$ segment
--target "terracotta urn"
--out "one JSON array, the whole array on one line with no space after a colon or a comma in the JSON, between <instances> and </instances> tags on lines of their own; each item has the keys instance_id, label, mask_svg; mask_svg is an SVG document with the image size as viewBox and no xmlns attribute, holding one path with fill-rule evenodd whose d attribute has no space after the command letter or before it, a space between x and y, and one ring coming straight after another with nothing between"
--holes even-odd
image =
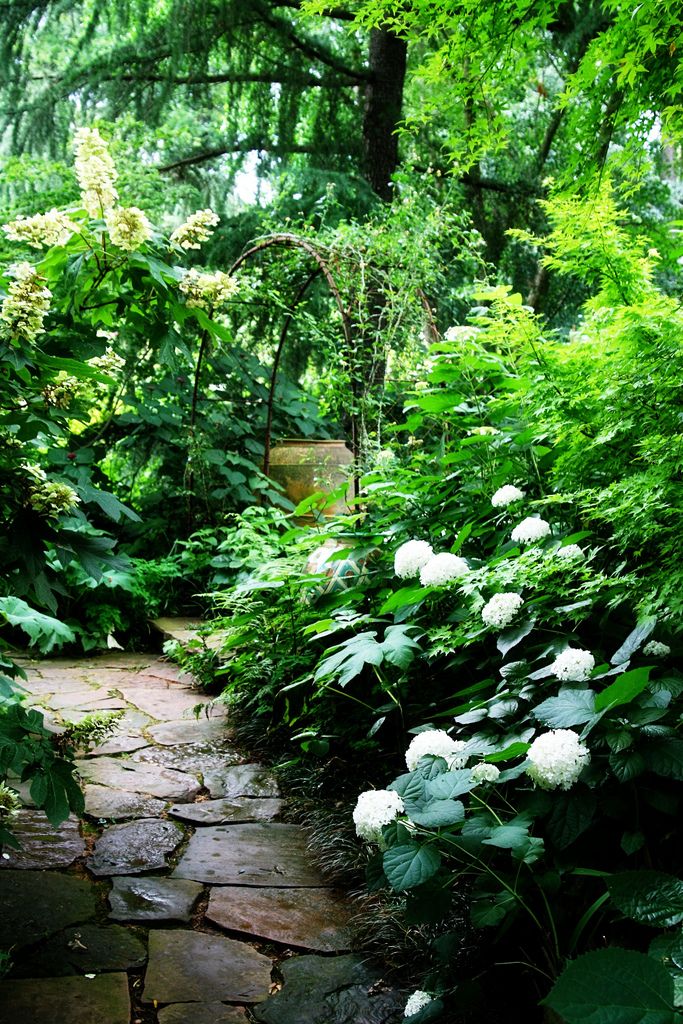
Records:
<instances>
[{"instance_id":1,"label":"terracotta urn","mask_svg":"<svg viewBox=\"0 0 683 1024\"><path fill-rule=\"evenodd\" d=\"M318 491L329 493L347 483L346 497L335 502L323 510L323 515L330 516L348 511L347 501L353 493L352 472L353 456L344 440L324 440L284 439L271 448L268 475L282 486L287 496L295 506L308 497ZM315 517L311 515L303 518L310 523Z\"/></svg>"}]
</instances>

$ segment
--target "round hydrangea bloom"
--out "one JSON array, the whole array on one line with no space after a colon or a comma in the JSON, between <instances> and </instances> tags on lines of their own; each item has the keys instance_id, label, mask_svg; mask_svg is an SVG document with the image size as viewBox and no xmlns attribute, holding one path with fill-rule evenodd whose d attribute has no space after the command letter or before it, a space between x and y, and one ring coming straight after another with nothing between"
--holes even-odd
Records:
<instances>
[{"instance_id":1,"label":"round hydrangea bloom","mask_svg":"<svg viewBox=\"0 0 683 1024\"><path fill-rule=\"evenodd\" d=\"M511 538L513 541L521 543L532 543L547 537L551 531L550 523L540 518L534 517L527 517L512 531Z\"/></svg>"},{"instance_id":2,"label":"round hydrangea bloom","mask_svg":"<svg viewBox=\"0 0 683 1024\"><path fill-rule=\"evenodd\" d=\"M424 586L438 586L446 584L462 576L469 571L468 563L462 558L450 553L440 553L433 556L420 570L420 583Z\"/></svg>"},{"instance_id":3,"label":"round hydrangea bloom","mask_svg":"<svg viewBox=\"0 0 683 1024\"><path fill-rule=\"evenodd\" d=\"M567 790L577 781L583 769L590 761L589 749L581 743L577 734L568 729L557 729L541 735L534 740L527 753L528 763L526 773L542 789L551 790L559 788Z\"/></svg>"},{"instance_id":4,"label":"round hydrangea bloom","mask_svg":"<svg viewBox=\"0 0 683 1024\"><path fill-rule=\"evenodd\" d=\"M432 997L427 993L421 990L415 990L408 999L404 1011L404 1017L406 1018L416 1014L432 1002Z\"/></svg>"},{"instance_id":5,"label":"round hydrangea bloom","mask_svg":"<svg viewBox=\"0 0 683 1024\"><path fill-rule=\"evenodd\" d=\"M481 611L483 621L487 625L501 628L505 628L513 621L524 602L521 596L515 593L501 593L493 596Z\"/></svg>"},{"instance_id":6,"label":"round hydrangea bloom","mask_svg":"<svg viewBox=\"0 0 683 1024\"><path fill-rule=\"evenodd\" d=\"M423 756L430 755L441 757L445 759L450 769L461 768L465 766L468 757L459 756L459 752L466 746L465 742L453 740L444 730L425 730L413 738L406 752L406 763L409 771L415 770L419 761Z\"/></svg>"},{"instance_id":7,"label":"round hydrangea bloom","mask_svg":"<svg viewBox=\"0 0 683 1024\"><path fill-rule=\"evenodd\" d=\"M479 332L480 328L472 325L455 325L448 328L444 335L445 340L451 342L461 342L466 343L475 340Z\"/></svg>"},{"instance_id":8,"label":"round hydrangea bloom","mask_svg":"<svg viewBox=\"0 0 683 1024\"><path fill-rule=\"evenodd\" d=\"M556 555L558 558L570 560L583 558L585 555L583 550L578 544L569 544L556 550Z\"/></svg>"},{"instance_id":9,"label":"round hydrangea bloom","mask_svg":"<svg viewBox=\"0 0 683 1024\"><path fill-rule=\"evenodd\" d=\"M471 768L471 774L472 780L478 783L489 782L496 782L500 774L500 770L495 765L482 762Z\"/></svg>"},{"instance_id":10,"label":"round hydrangea bloom","mask_svg":"<svg viewBox=\"0 0 683 1024\"><path fill-rule=\"evenodd\" d=\"M379 842L382 838L381 831L384 826L391 823L405 809L401 798L396 792L385 790L371 790L360 793L353 814L353 819L358 836L370 842Z\"/></svg>"},{"instance_id":11,"label":"round hydrangea bloom","mask_svg":"<svg viewBox=\"0 0 683 1024\"><path fill-rule=\"evenodd\" d=\"M122 249L131 252L139 249L141 245L152 236L152 226L143 211L136 207L125 208L121 207L107 211L105 218L107 227L112 243Z\"/></svg>"},{"instance_id":12,"label":"round hydrangea bloom","mask_svg":"<svg viewBox=\"0 0 683 1024\"><path fill-rule=\"evenodd\" d=\"M395 553L394 560L394 571L397 576L404 579L416 577L422 568L435 555L431 546L427 541L411 540L400 546Z\"/></svg>"},{"instance_id":13,"label":"round hydrangea bloom","mask_svg":"<svg viewBox=\"0 0 683 1024\"><path fill-rule=\"evenodd\" d=\"M643 650L644 656L663 657L671 653L671 648L666 644L659 641L654 640L650 641L644 646Z\"/></svg>"},{"instance_id":14,"label":"round hydrangea bloom","mask_svg":"<svg viewBox=\"0 0 683 1024\"><path fill-rule=\"evenodd\" d=\"M590 652L571 648L567 648L556 658L551 667L553 674L559 679L565 681L585 681L590 675L595 666L595 659Z\"/></svg>"},{"instance_id":15,"label":"round hydrangea bloom","mask_svg":"<svg viewBox=\"0 0 683 1024\"><path fill-rule=\"evenodd\" d=\"M526 492L513 485L504 485L495 492L491 499L492 506L496 508L501 508L506 507L511 504L524 498Z\"/></svg>"}]
</instances>

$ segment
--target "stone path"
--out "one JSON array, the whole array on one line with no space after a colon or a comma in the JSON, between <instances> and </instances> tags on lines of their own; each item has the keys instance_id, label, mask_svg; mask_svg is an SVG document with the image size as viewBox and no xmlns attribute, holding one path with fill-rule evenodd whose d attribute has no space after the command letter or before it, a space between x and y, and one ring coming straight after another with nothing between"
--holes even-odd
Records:
<instances>
[{"instance_id":1,"label":"stone path","mask_svg":"<svg viewBox=\"0 0 683 1024\"><path fill-rule=\"evenodd\" d=\"M272 775L260 765L246 763L232 743L224 708L212 705L175 666L155 656L117 653L78 661L54 660L28 663L30 700L57 727L101 708L124 711L119 728L103 745L82 754L77 763L84 788L86 811L82 822L72 817L55 831L42 813L27 805L16 824L22 851L5 850L0 861L0 951L11 951L12 970L0 984L0 1024L246 1024L398 1024L405 998L382 982L381 971L350 952L349 905L339 893L327 887L308 854L302 829L281 820L285 805ZM29 805L27 787L17 786Z\"/></svg>"}]
</instances>

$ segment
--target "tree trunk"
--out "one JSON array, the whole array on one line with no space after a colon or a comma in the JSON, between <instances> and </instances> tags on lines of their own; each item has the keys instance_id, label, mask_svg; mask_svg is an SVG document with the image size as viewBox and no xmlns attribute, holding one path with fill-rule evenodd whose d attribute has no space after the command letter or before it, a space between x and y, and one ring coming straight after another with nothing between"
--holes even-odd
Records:
<instances>
[{"instance_id":1,"label":"tree trunk","mask_svg":"<svg viewBox=\"0 0 683 1024\"><path fill-rule=\"evenodd\" d=\"M366 88L363 133L366 178L377 195L386 202L392 199L391 178L399 163L397 128L401 117L403 93L407 56L407 43L390 32L374 28L370 33L369 60L371 80Z\"/></svg>"}]
</instances>

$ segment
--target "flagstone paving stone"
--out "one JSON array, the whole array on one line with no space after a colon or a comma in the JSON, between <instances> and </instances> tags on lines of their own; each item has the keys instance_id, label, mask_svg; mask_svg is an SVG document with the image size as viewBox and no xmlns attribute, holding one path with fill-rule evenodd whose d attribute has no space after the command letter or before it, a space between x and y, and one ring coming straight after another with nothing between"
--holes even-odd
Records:
<instances>
[{"instance_id":1,"label":"flagstone paving stone","mask_svg":"<svg viewBox=\"0 0 683 1024\"><path fill-rule=\"evenodd\" d=\"M80 775L88 782L109 786L113 788L155 796L161 799L180 801L192 800L199 791L200 785L195 777L178 771L111 757L101 757L89 759L78 759L75 763Z\"/></svg>"},{"instance_id":2,"label":"flagstone paving stone","mask_svg":"<svg viewBox=\"0 0 683 1024\"><path fill-rule=\"evenodd\" d=\"M83 977L32 979L0 982L0 1024L81 1024L92 1024L99 1022L110 1024L130 1024L130 1005L127 974L123 973L109 973L91 979Z\"/></svg>"},{"instance_id":3,"label":"flagstone paving stone","mask_svg":"<svg viewBox=\"0 0 683 1024\"><path fill-rule=\"evenodd\" d=\"M274 776L261 765L255 764L243 764L232 767L226 766L206 773L204 777L204 784L209 790L212 797L236 797L240 796L257 797L278 797L280 793L278 783Z\"/></svg>"},{"instance_id":4,"label":"flagstone paving stone","mask_svg":"<svg viewBox=\"0 0 683 1024\"><path fill-rule=\"evenodd\" d=\"M229 823L242 823L272 820L281 814L284 801L276 798L221 798L214 800L201 800L194 803L172 805L168 811L171 816L196 825L215 825Z\"/></svg>"},{"instance_id":5,"label":"flagstone paving stone","mask_svg":"<svg viewBox=\"0 0 683 1024\"><path fill-rule=\"evenodd\" d=\"M161 815L166 807L166 802L157 798L138 793L132 793L105 786L89 784L84 787L85 803L85 813L95 818L110 820L123 820L137 818L149 818Z\"/></svg>"},{"instance_id":6,"label":"flagstone paving stone","mask_svg":"<svg viewBox=\"0 0 683 1024\"><path fill-rule=\"evenodd\" d=\"M85 844L79 832L79 823L77 817L71 816L57 828L51 825L43 810L23 809L12 823L12 831L23 847L18 851L7 847L4 851L9 859L0 859L0 869L44 869L66 867L85 853Z\"/></svg>"},{"instance_id":7,"label":"flagstone paving stone","mask_svg":"<svg viewBox=\"0 0 683 1024\"><path fill-rule=\"evenodd\" d=\"M182 718L176 721L166 721L147 730L149 735L155 742L165 746L211 742L227 746L230 738L228 726L224 716L214 715L215 709L212 710L213 717L207 718L203 716L198 719L191 717Z\"/></svg>"},{"instance_id":8,"label":"flagstone paving stone","mask_svg":"<svg viewBox=\"0 0 683 1024\"><path fill-rule=\"evenodd\" d=\"M285 887L318 887L324 885L307 852L304 835L297 825L273 823L255 823L201 828L194 834L173 873L173 877L188 878L212 884Z\"/></svg>"},{"instance_id":9,"label":"flagstone paving stone","mask_svg":"<svg viewBox=\"0 0 683 1024\"><path fill-rule=\"evenodd\" d=\"M210 1003L176 1003L159 1010L157 1016L159 1024L244 1024L247 1020L246 1011L242 1008L228 1005L218 1002Z\"/></svg>"},{"instance_id":10,"label":"flagstone paving stone","mask_svg":"<svg viewBox=\"0 0 683 1024\"><path fill-rule=\"evenodd\" d=\"M212 889L206 918L225 929L288 945L326 952L337 952L349 950L351 937L348 926L350 915L349 905L337 894L325 889L297 889L251 888L239 886L216 887Z\"/></svg>"},{"instance_id":11,"label":"flagstone paving stone","mask_svg":"<svg viewBox=\"0 0 683 1024\"><path fill-rule=\"evenodd\" d=\"M136 705L139 709L160 721L180 720L184 717L191 718L195 707L209 703L209 698L179 686L172 686L163 680L152 678L150 685L139 685L136 681L122 682L118 688L126 700Z\"/></svg>"},{"instance_id":12,"label":"flagstone paving stone","mask_svg":"<svg viewBox=\"0 0 683 1024\"><path fill-rule=\"evenodd\" d=\"M96 842L92 856L86 861L86 865L93 874L99 876L130 875L166 867L166 857L175 850L183 838L183 832L174 822L151 819L140 819L134 821L107 827Z\"/></svg>"},{"instance_id":13,"label":"flagstone paving stone","mask_svg":"<svg viewBox=\"0 0 683 1024\"><path fill-rule=\"evenodd\" d=\"M0 950L23 946L55 933L73 924L84 922L94 917L97 907L97 894L90 881L50 871L41 871L38 879L32 871L8 870L0 873Z\"/></svg>"},{"instance_id":14,"label":"flagstone paving stone","mask_svg":"<svg viewBox=\"0 0 683 1024\"><path fill-rule=\"evenodd\" d=\"M204 888L200 883L182 879L147 877L117 877L113 879L113 885L108 897L111 908L109 918L122 921L176 921L188 923L191 919L193 906Z\"/></svg>"},{"instance_id":15,"label":"flagstone paving stone","mask_svg":"<svg viewBox=\"0 0 683 1024\"><path fill-rule=\"evenodd\" d=\"M219 936L184 930L163 930L149 932L149 961L145 979L144 1000L164 1002L239 1002L252 1004L267 999L270 987L272 963L268 958L257 952L249 945Z\"/></svg>"},{"instance_id":16,"label":"flagstone paving stone","mask_svg":"<svg viewBox=\"0 0 683 1024\"><path fill-rule=\"evenodd\" d=\"M135 931L115 924L105 925L87 923L69 928L45 941L21 965L18 976L36 978L116 971L125 971L143 966L147 959L146 945Z\"/></svg>"},{"instance_id":17,"label":"flagstone paving stone","mask_svg":"<svg viewBox=\"0 0 683 1024\"><path fill-rule=\"evenodd\" d=\"M296 957L284 962L281 967L284 980L283 988L264 1003L254 1009L254 1019L262 1024L398 1024L402 1021L405 996L377 984L381 973L356 956L321 957L311 955Z\"/></svg>"},{"instance_id":18,"label":"flagstone paving stone","mask_svg":"<svg viewBox=\"0 0 683 1024\"><path fill-rule=\"evenodd\" d=\"M219 771L233 764L239 756L234 750L216 751L208 744L185 744L178 747L168 747L150 746L133 755L130 760L136 763L150 763L191 774L196 777L203 778L210 773Z\"/></svg>"}]
</instances>

